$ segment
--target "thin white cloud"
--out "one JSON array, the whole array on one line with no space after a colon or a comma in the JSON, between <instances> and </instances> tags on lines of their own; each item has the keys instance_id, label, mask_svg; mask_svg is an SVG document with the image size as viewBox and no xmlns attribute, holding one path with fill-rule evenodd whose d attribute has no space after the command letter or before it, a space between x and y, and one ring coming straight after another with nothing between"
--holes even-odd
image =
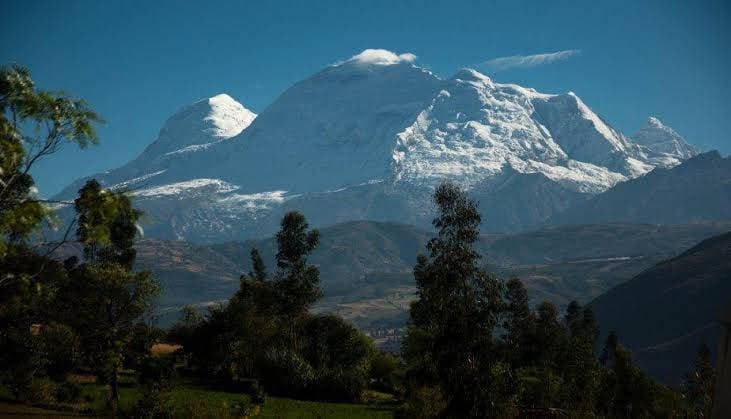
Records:
<instances>
[{"instance_id":1,"label":"thin white cloud","mask_svg":"<svg viewBox=\"0 0 731 419\"><path fill-rule=\"evenodd\" d=\"M407 53L397 54L388 50L382 49L367 49L352 57L345 62L354 62L373 65L391 65L403 62L414 62L417 58L417 56L411 53ZM338 65L343 63L341 62L335 64Z\"/></svg>"},{"instance_id":2,"label":"thin white cloud","mask_svg":"<svg viewBox=\"0 0 731 419\"><path fill-rule=\"evenodd\" d=\"M480 64L479 67L494 73L510 69L519 68L529 68L548 64L568 59L581 53L581 50L566 50L549 53L536 54L532 55L517 55L492 59Z\"/></svg>"}]
</instances>

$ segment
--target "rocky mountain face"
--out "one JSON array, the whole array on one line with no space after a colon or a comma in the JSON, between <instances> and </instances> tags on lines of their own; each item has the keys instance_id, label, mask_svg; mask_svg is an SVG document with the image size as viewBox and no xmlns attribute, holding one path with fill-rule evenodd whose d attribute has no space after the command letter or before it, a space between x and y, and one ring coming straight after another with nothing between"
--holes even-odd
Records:
<instances>
[{"instance_id":1,"label":"rocky mountain face","mask_svg":"<svg viewBox=\"0 0 731 419\"><path fill-rule=\"evenodd\" d=\"M353 220L399 221L426 227L433 216L430 194L437 183L447 179L461 185L479 200L486 214L483 229L490 231L514 231L538 225L551 216L627 180L641 176L656 167L670 167L697 153L681 137L655 119L632 138L626 137L606 123L574 93L552 95L511 84L500 84L469 68L445 80L413 64L414 56L381 50L367 50L293 85L258 116L223 94L185 107L169 119L156 139L137 159L118 169L94 176L106 187L131 189L138 205L147 213L146 233L151 237L209 242L268 236L276 230L281 214L290 209L302 210L316 227ZM62 191L61 198L72 199L84 179Z\"/></svg>"}]
</instances>

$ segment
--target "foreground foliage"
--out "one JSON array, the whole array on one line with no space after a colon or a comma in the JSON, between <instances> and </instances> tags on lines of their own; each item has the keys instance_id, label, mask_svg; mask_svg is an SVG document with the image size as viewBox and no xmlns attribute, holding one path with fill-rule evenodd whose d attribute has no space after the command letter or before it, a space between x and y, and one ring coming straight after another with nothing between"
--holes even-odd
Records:
<instances>
[{"instance_id":1,"label":"foreground foliage","mask_svg":"<svg viewBox=\"0 0 731 419\"><path fill-rule=\"evenodd\" d=\"M216 378L232 386L239 385L246 387L250 379L263 385L269 393L322 400L347 401L358 401L367 385L371 357L375 351L370 340L352 326L335 315L309 315L309 308L320 296L318 268L307 264L307 256L319 243L319 234L316 230L308 231L305 219L300 213L292 212L284 216L277 238L279 250L276 258L277 266L270 278L256 248L251 253L253 271L241 277L240 288L226 305L212 308L205 318L200 318L188 309L183 320L173 327L172 337L190 354L190 366L198 374Z\"/></svg>"},{"instance_id":2,"label":"foreground foliage","mask_svg":"<svg viewBox=\"0 0 731 419\"><path fill-rule=\"evenodd\" d=\"M437 188L433 197L440 213L433 223L438 235L427 244L428 256L419 256L414 271L419 294L410 309L411 321L402 348L407 367L407 397L403 412L406 417L512 417L518 414L547 414L547 408L558 409L568 415L623 417L678 417L689 413L689 407L678 393L649 379L632 361L630 353L620 344L616 334L610 334L599 360L594 353L599 332L593 312L574 301L569 304L562 319L553 303L544 302L531 310L526 289L517 277L503 283L481 268L474 244L479 234L480 217L473 202L456 185L444 184ZM706 369L698 365L690 389L704 388Z\"/></svg>"}]
</instances>

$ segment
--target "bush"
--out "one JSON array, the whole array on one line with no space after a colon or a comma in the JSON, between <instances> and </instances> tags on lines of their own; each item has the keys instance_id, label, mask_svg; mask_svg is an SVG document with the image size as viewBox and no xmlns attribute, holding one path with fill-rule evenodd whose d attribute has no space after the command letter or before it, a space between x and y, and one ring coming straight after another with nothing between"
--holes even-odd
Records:
<instances>
[{"instance_id":1,"label":"bush","mask_svg":"<svg viewBox=\"0 0 731 419\"><path fill-rule=\"evenodd\" d=\"M335 315L328 314L309 317L304 323L303 328L304 345L302 351L304 357L315 369L339 369L348 370L368 364L371 356L375 351L371 340L361 332L346 321Z\"/></svg>"},{"instance_id":2,"label":"bush","mask_svg":"<svg viewBox=\"0 0 731 419\"><path fill-rule=\"evenodd\" d=\"M175 358L171 356L162 357L148 356L140 362L138 381L140 385L151 387L157 390L169 390L174 387L175 382L177 378L177 373L175 369Z\"/></svg>"},{"instance_id":3,"label":"bush","mask_svg":"<svg viewBox=\"0 0 731 419\"><path fill-rule=\"evenodd\" d=\"M257 382L252 384L250 391L251 402L255 405L262 406L266 403L266 399L267 395L263 387Z\"/></svg>"},{"instance_id":4,"label":"bush","mask_svg":"<svg viewBox=\"0 0 731 419\"><path fill-rule=\"evenodd\" d=\"M67 381L62 383L57 387L56 392L56 398L59 402L68 403L73 403L78 402L81 398L82 394L82 390L81 386L76 383Z\"/></svg>"},{"instance_id":5,"label":"bush","mask_svg":"<svg viewBox=\"0 0 731 419\"><path fill-rule=\"evenodd\" d=\"M174 416L174 406L171 401L170 395L171 394L154 389L148 389L143 395L142 397L135 405L132 412L131 417L138 419L172 419Z\"/></svg>"},{"instance_id":6,"label":"bush","mask_svg":"<svg viewBox=\"0 0 731 419\"><path fill-rule=\"evenodd\" d=\"M310 385L314 378L314 372L312 368L299 354L284 348L271 348L265 352L263 359L259 364L260 376L265 377L264 384L268 391L275 394L290 396L295 396L303 394L306 388Z\"/></svg>"},{"instance_id":7,"label":"bush","mask_svg":"<svg viewBox=\"0 0 731 419\"><path fill-rule=\"evenodd\" d=\"M446 407L446 402L440 387L421 387L410 392L405 404L396 412L396 418L411 419L433 418L438 417L442 414Z\"/></svg>"},{"instance_id":8,"label":"bush","mask_svg":"<svg viewBox=\"0 0 731 419\"><path fill-rule=\"evenodd\" d=\"M149 356L152 346L159 340L164 337L165 332L162 329L142 323L137 323L132 330L131 338L126 347L125 353L124 364L126 368L136 369L140 368L140 364Z\"/></svg>"},{"instance_id":9,"label":"bush","mask_svg":"<svg viewBox=\"0 0 731 419\"><path fill-rule=\"evenodd\" d=\"M48 374L52 377L61 377L67 373L72 371L78 362L80 354L80 346L79 339L75 332L69 327L65 325L53 323L43 328L40 336L47 361L46 369Z\"/></svg>"},{"instance_id":10,"label":"bush","mask_svg":"<svg viewBox=\"0 0 731 419\"><path fill-rule=\"evenodd\" d=\"M348 402L353 402L360 401L363 392L366 387L367 382L365 374L357 370L350 370L346 371L340 370L320 370L309 392L309 396L314 399L327 401Z\"/></svg>"},{"instance_id":11,"label":"bush","mask_svg":"<svg viewBox=\"0 0 731 419\"><path fill-rule=\"evenodd\" d=\"M49 404L56 401L56 384L48 378L34 378L30 384L26 398L27 401L40 404Z\"/></svg>"},{"instance_id":12,"label":"bush","mask_svg":"<svg viewBox=\"0 0 731 419\"><path fill-rule=\"evenodd\" d=\"M394 374L398 366L398 361L396 357L390 354L382 352L379 352L373 357L371 361L369 374L374 383L375 387L382 390L392 391L394 386Z\"/></svg>"}]
</instances>

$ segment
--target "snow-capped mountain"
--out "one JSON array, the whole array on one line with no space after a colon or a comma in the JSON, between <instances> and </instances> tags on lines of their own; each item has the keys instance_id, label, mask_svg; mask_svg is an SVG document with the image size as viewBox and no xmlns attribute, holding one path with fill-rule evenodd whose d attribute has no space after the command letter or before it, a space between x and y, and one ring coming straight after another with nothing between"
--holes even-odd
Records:
<instances>
[{"instance_id":1,"label":"snow-capped mountain","mask_svg":"<svg viewBox=\"0 0 731 419\"><path fill-rule=\"evenodd\" d=\"M655 159L667 161L671 165L677 164L684 160L699 154L700 151L695 147L689 144L678 134L672 129L664 125L660 120L655 117L649 117L645 125L632 137L632 141L649 149L651 153L656 154Z\"/></svg>"},{"instance_id":2,"label":"snow-capped mountain","mask_svg":"<svg viewBox=\"0 0 731 419\"><path fill-rule=\"evenodd\" d=\"M445 80L414 64L415 55L368 49L350 59L330 66L291 87L258 116L226 95L219 95L183 108L166 122L158 137L137 159L118 169L95 176L104 186L131 189L148 217L148 235L208 242L272 234L283 211L301 209L316 226L357 219L428 223L433 213L429 198L434 185L446 179L461 184L482 202L488 230L515 230L542 222L554 213L624 181L640 176L657 166L670 167L698 152L677 134L654 119L633 138L627 138L599 117L574 93L552 95L511 84L500 84L474 70L466 69ZM70 199L81 185L82 179L62 192L62 197Z\"/></svg>"},{"instance_id":3,"label":"snow-capped mountain","mask_svg":"<svg viewBox=\"0 0 731 419\"><path fill-rule=\"evenodd\" d=\"M137 160L149 160L167 155L191 152L207 148L216 143L233 137L239 134L254 121L257 115L246 108L226 94L219 94L208 99L202 100L181 109L166 122L157 139L143 153Z\"/></svg>"}]
</instances>

